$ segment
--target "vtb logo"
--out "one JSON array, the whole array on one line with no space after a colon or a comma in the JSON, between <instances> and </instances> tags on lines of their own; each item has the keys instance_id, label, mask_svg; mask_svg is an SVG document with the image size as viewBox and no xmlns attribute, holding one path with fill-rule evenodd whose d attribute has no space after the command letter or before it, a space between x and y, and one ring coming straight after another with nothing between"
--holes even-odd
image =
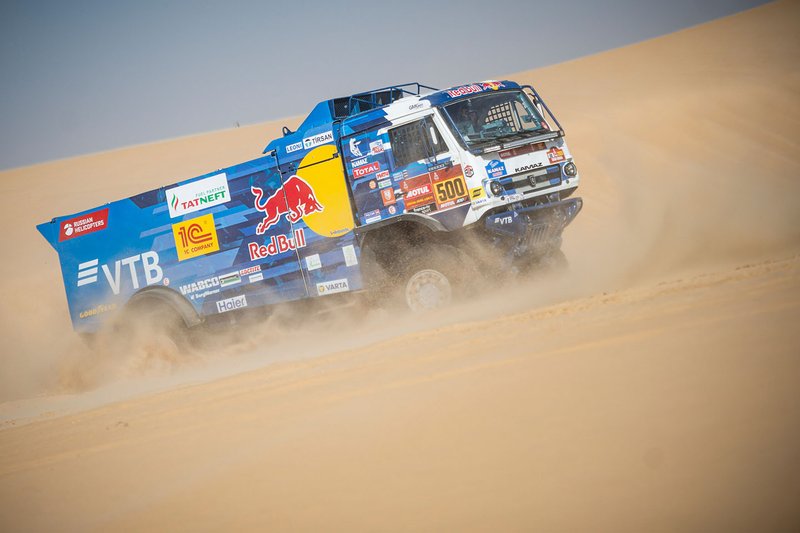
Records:
<instances>
[{"instance_id":1,"label":"vtb logo","mask_svg":"<svg viewBox=\"0 0 800 533\"><path fill-rule=\"evenodd\" d=\"M172 226L178 258L181 261L220 250L213 215L209 214L182 222Z\"/></svg>"}]
</instances>

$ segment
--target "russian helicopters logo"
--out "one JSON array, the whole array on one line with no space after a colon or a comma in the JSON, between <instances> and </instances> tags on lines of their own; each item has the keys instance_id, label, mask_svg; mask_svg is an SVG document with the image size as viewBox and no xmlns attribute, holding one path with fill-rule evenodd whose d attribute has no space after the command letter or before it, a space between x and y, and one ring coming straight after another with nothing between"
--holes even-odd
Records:
<instances>
[{"instance_id":1,"label":"russian helicopters logo","mask_svg":"<svg viewBox=\"0 0 800 533\"><path fill-rule=\"evenodd\" d=\"M94 212L67 220L62 221L59 236L59 242L67 240L94 232L106 229L108 222L108 207Z\"/></svg>"},{"instance_id":2,"label":"russian helicopters logo","mask_svg":"<svg viewBox=\"0 0 800 533\"><path fill-rule=\"evenodd\" d=\"M231 200L226 175L222 173L166 190L170 217L173 218L227 202Z\"/></svg>"},{"instance_id":3,"label":"russian helicopters logo","mask_svg":"<svg viewBox=\"0 0 800 533\"><path fill-rule=\"evenodd\" d=\"M172 226L174 238L177 250L178 260L181 261L220 250L214 221L213 214L208 214L179 223Z\"/></svg>"}]
</instances>

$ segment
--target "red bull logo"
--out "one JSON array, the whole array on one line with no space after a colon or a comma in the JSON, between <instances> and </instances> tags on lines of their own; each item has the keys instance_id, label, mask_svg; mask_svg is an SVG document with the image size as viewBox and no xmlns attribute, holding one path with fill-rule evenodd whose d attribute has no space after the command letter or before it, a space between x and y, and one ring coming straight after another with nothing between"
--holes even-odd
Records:
<instances>
[{"instance_id":1,"label":"red bull logo","mask_svg":"<svg viewBox=\"0 0 800 533\"><path fill-rule=\"evenodd\" d=\"M251 187L251 192L255 195L254 208L264 213L264 217L255 230L258 235L264 234L268 229L279 222L281 216L285 216L291 223L295 223L305 216L324 211L324 206L318 202L313 187L300 177L293 175L268 198L264 200L264 193L262 189L257 187Z\"/></svg>"},{"instance_id":2,"label":"red bull logo","mask_svg":"<svg viewBox=\"0 0 800 533\"><path fill-rule=\"evenodd\" d=\"M496 91L500 88L504 88L505 86L501 82L491 81L490 82L486 82L482 83L483 89L486 90L492 90Z\"/></svg>"}]
</instances>

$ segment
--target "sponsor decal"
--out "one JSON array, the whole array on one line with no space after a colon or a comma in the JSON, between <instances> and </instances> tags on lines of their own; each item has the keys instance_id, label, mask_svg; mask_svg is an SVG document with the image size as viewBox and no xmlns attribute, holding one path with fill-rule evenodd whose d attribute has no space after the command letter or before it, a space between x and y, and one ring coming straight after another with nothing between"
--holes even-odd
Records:
<instances>
[{"instance_id":1,"label":"sponsor decal","mask_svg":"<svg viewBox=\"0 0 800 533\"><path fill-rule=\"evenodd\" d=\"M507 225L512 223L513 219L512 215L504 215L506 216L497 217L492 221L496 224L503 225Z\"/></svg>"},{"instance_id":2,"label":"sponsor decal","mask_svg":"<svg viewBox=\"0 0 800 533\"><path fill-rule=\"evenodd\" d=\"M232 272L224 275L219 276L219 282L221 287L226 287L237 284L241 282L241 277L238 272Z\"/></svg>"},{"instance_id":3,"label":"sponsor decal","mask_svg":"<svg viewBox=\"0 0 800 533\"><path fill-rule=\"evenodd\" d=\"M308 149L324 144L329 143L333 141L333 131L328 131L323 133L304 138L303 141L303 148Z\"/></svg>"},{"instance_id":4,"label":"sponsor decal","mask_svg":"<svg viewBox=\"0 0 800 533\"><path fill-rule=\"evenodd\" d=\"M384 152L385 149L382 140L379 139L370 143L370 150L371 154L376 155Z\"/></svg>"},{"instance_id":5,"label":"sponsor decal","mask_svg":"<svg viewBox=\"0 0 800 533\"><path fill-rule=\"evenodd\" d=\"M477 187L470 189L470 199L474 201L485 197L486 195L485 191L483 187Z\"/></svg>"},{"instance_id":6,"label":"sponsor decal","mask_svg":"<svg viewBox=\"0 0 800 533\"><path fill-rule=\"evenodd\" d=\"M127 272L133 289L139 289L141 285L140 270L144 275L145 287L161 282L163 278L163 271L159 265L159 254L154 251L143 252L143 253L117 260L113 264L113 270L108 266L112 263L100 265L98 259L92 260L78 264L77 285L79 287L95 283L98 281L99 270L102 271L109 286L116 296L120 293L123 279L128 277L122 273ZM136 265L141 261L141 266Z\"/></svg>"},{"instance_id":7,"label":"sponsor decal","mask_svg":"<svg viewBox=\"0 0 800 533\"><path fill-rule=\"evenodd\" d=\"M342 247L342 250L345 261L347 267L353 266L358 264L358 261L354 246L355 245L349 245Z\"/></svg>"},{"instance_id":8,"label":"sponsor decal","mask_svg":"<svg viewBox=\"0 0 800 533\"><path fill-rule=\"evenodd\" d=\"M464 175L469 178L473 176L474 175L474 171L472 166L468 165L464 167Z\"/></svg>"},{"instance_id":9,"label":"sponsor decal","mask_svg":"<svg viewBox=\"0 0 800 533\"><path fill-rule=\"evenodd\" d=\"M179 288L181 294L185 296L198 292L207 290L220 285L219 278L215 276L212 277L182 285Z\"/></svg>"},{"instance_id":10,"label":"sponsor decal","mask_svg":"<svg viewBox=\"0 0 800 533\"><path fill-rule=\"evenodd\" d=\"M263 272L259 272L255 274L251 274L248 279L250 283L255 283L263 280L264 279Z\"/></svg>"},{"instance_id":11,"label":"sponsor decal","mask_svg":"<svg viewBox=\"0 0 800 533\"><path fill-rule=\"evenodd\" d=\"M241 295L235 297L222 300L216 302L217 309L218 313L223 313L247 307L248 304L245 295Z\"/></svg>"},{"instance_id":12,"label":"sponsor decal","mask_svg":"<svg viewBox=\"0 0 800 533\"><path fill-rule=\"evenodd\" d=\"M432 185L438 210L448 209L469 201L469 194L460 166L456 166L433 173Z\"/></svg>"},{"instance_id":13,"label":"sponsor decal","mask_svg":"<svg viewBox=\"0 0 800 533\"><path fill-rule=\"evenodd\" d=\"M368 163L368 158L364 157L362 158L353 160L351 164L351 166L355 168L356 167L362 166Z\"/></svg>"},{"instance_id":14,"label":"sponsor decal","mask_svg":"<svg viewBox=\"0 0 800 533\"><path fill-rule=\"evenodd\" d=\"M428 171L432 172L440 170L447 168L453 164L449 162L450 161L447 162L439 163L428 167Z\"/></svg>"},{"instance_id":15,"label":"sponsor decal","mask_svg":"<svg viewBox=\"0 0 800 533\"><path fill-rule=\"evenodd\" d=\"M111 304L101 304L91 309L86 310L79 312L79 318L84 319L101 314L103 314L115 310L117 306L116 302Z\"/></svg>"},{"instance_id":16,"label":"sponsor decal","mask_svg":"<svg viewBox=\"0 0 800 533\"><path fill-rule=\"evenodd\" d=\"M384 180L388 178L389 178L390 174L388 170L387 170L376 173L375 178L379 180Z\"/></svg>"},{"instance_id":17,"label":"sponsor decal","mask_svg":"<svg viewBox=\"0 0 800 533\"><path fill-rule=\"evenodd\" d=\"M381 189L381 195L384 206L388 206L396 203L395 193L392 188Z\"/></svg>"},{"instance_id":18,"label":"sponsor decal","mask_svg":"<svg viewBox=\"0 0 800 533\"><path fill-rule=\"evenodd\" d=\"M407 210L417 209L418 207L435 203L429 174L423 175L408 179L401 183L401 188L404 194L403 197L405 204Z\"/></svg>"},{"instance_id":19,"label":"sponsor decal","mask_svg":"<svg viewBox=\"0 0 800 533\"><path fill-rule=\"evenodd\" d=\"M172 225L172 229L178 257L178 260L181 261L214 252L219 250L219 244L213 216L210 212L209 214Z\"/></svg>"},{"instance_id":20,"label":"sponsor decal","mask_svg":"<svg viewBox=\"0 0 800 533\"><path fill-rule=\"evenodd\" d=\"M369 183L369 188L373 190L377 187L377 184L375 180L371 180Z\"/></svg>"},{"instance_id":21,"label":"sponsor decal","mask_svg":"<svg viewBox=\"0 0 800 533\"><path fill-rule=\"evenodd\" d=\"M106 229L108 222L108 207L100 210L63 221L61 225L59 236L59 242Z\"/></svg>"},{"instance_id":22,"label":"sponsor decal","mask_svg":"<svg viewBox=\"0 0 800 533\"><path fill-rule=\"evenodd\" d=\"M557 147L553 147L547 151L548 158L550 163L560 162L565 160L563 149Z\"/></svg>"},{"instance_id":23,"label":"sponsor decal","mask_svg":"<svg viewBox=\"0 0 800 533\"><path fill-rule=\"evenodd\" d=\"M397 209L395 205L391 205L388 207L388 211L390 215L392 215L396 214L397 210Z\"/></svg>"},{"instance_id":24,"label":"sponsor decal","mask_svg":"<svg viewBox=\"0 0 800 533\"><path fill-rule=\"evenodd\" d=\"M507 202L511 203L520 201L524 199L524 195L523 194L515 193L517 194L513 194L507 195L505 197L507 201Z\"/></svg>"},{"instance_id":25,"label":"sponsor decal","mask_svg":"<svg viewBox=\"0 0 800 533\"><path fill-rule=\"evenodd\" d=\"M264 217L256 229L256 234L263 235L269 228L278 223L283 214L292 223L296 223L302 218L313 213L322 212L325 207L317 201L314 189L303 179L298 176L293 175L267 199L263 199L264 193L261 188L251 186L251 192L255 197L254 205L255 209L264 213Z\"/></svg>"},{"instance_id":26,"label":"sponsor decal","mask_svg":"<svg viewBox=\"0 0 800 533\"><path fill-rule=\"evenodd\" d=\"M486 82L479 84L473 84L459 87L447 91L448 95L452 97L456 97L471 94L479 93L488 90L498 90L505 87L501 82Z\"/></svg>"},{"instance_id":27,"label":"sponsor decal","mask_svg":"<svg viewBox=\"0 0 800 533\"><path fill-rule=\"evenodd\" d=\"M304 228L294 229L293 235L274 235L270 237L269 244L261 244L253 242L248 244L248 249L251 261L253 260L266 258L293 250L297 250L305 247L307 243L305 237Z\"/></svg>"},{"instance_id":28,"label":"sponsor decal","mask_svg":"<svg viewBox=\"0 0 800 533\"><path fill-rule=\"evenodd\" d=\"M324 295L337 293L349 291L348 278L333 280L316 284L318 295Z\"/></svg>"},{"instance_id":29,"label":"sponsor decal","mask_svg":"<svg viewBox=\"0 0 800 533\"><path fill-rule=\"evenodd\" d=\"M255 266L243 269L239 271L239 275L243 277L254 273L261 272L261 265L257 265Z\"/></svg>"},{"instance_id":30,"label":"sponsor decal","mask_svg":"<svg viewBox=\"0 0 800 533\"><path fill-rule=\"evenodd\" d=\"M408 110L411 111L412 111L423 108L424 106L425 105L421 102L417 103L411 104L408 106Z\"/></svg>"},{"instance_id":31,"label":"sponsor decal","mask_svg":"<svg viewBox=\"0 0 800 533\"><path fill-rule=\"evenodd\" d=\"M379 188L385 188L391 186L392 183L391 180L387 179L380 181L377 184Z\"/></svg>"},{"instance_id":32,"label":"sponsor decal","mask_svg":"<svg viewBox=\"0 0 800 533\"><path fill-rule=\"evenodd\" d=\"M543 166L543 163L539 162L540 163L535 163L516 168L514 170L514 174L527 171L535 169Z\"/></svg>"},{"instance_id":33,"label":"sponsor decal","mask_svg":"<svg viewBox=\"0 0 800 533\"><path fill-rule=\"evenodd\" d=\"M491 178L499 178L505 176L506 172L505 163L501 161L497 160L492 160L485 166L488 176Z\"/></svg>"},{"instance_id":34,"label":"sponsor decal","mask_svg":"<svg viewBox=\"0 0 800 533\"><path fill-rule=\"evenodd\" d=\"M360 150L358 146L362 141L358 140L358 141L354 138L350 138L349 143L349 148L351 153L353 157L357 157L358 158L363 157L363 154Z\"/></svg>"},{"instance_id":35,"label":"sponsor decal","mask_svg":"<svg viewBox=\"0 0 800 533\"><path fill-rule=\"evenodd\" d=\"M392 178L396 181L400 181L407 178L408 177L407 172L408 171L404 171L400 172L396 172L392 174Z\"/></svg>"},{"instance_id":36,"label":"sponsor decal","mask_svg":"<svg viewBox=\"0 0 800 533\"><path fill-rule=\"evenodd\" d=\"M485 82L481 84L484 90L492 90L496 91L500 88L504 88L506 86L500 82L492 81L488 81L490 82Z\"/></svg>"},{"instance_id":37,"label":"sponsor decal","mask_svg":"<svg viewBox=\"0 0 800 533\"><path fill-rule=\"evenodd\" d=\"M295 142L297 143L293 143L286 146L286 153L289 154L300 150L303 149L303 143L301 142Z\"/></svg>"},{"instance_id":38,"label":"sponsor decal","mask_svg":"<svg viewBox=\"0 0 800 533\"><path fill-rule=\"evenodd\" d=\"M306 262L307 270L312 271L312 270L321 269L322 265L319 254L315 254L310 256L306 257Z\"/></svg>"},{"instance_id":39,"label":"sponsor decal","mask_svg":"<svg viewBox=\"0 0 800 533\"><path fill-rule=\"evenodd\" d=\"M374 210L363 214L365 215L364 216L366 225L367 224L381 220L381 215L380 210Z\"/></svg>"},{"instance_id":40,"label":"sponsor decal","mask_svg":"<svg viewBox=\"0 0 800 533\"><path fill-rule=\"evenodd\" d=\"M353 177L357 179L362 178L368 175L377 172L382 168L378 162L372 162L372 163L354 168L353 169Z\"/></svg>"},{"instance_id":41,"label":"sponsor decal","mask_svg":"<svg viewBox=\"0 0 800 533\"><path fill-rule=\"evenodd\" d=\"M173 218L225 203L230 201L230 194L226 175L222 173L169 189L165 193L168 204L170 217Z\"/></svg>"}]
</instances>

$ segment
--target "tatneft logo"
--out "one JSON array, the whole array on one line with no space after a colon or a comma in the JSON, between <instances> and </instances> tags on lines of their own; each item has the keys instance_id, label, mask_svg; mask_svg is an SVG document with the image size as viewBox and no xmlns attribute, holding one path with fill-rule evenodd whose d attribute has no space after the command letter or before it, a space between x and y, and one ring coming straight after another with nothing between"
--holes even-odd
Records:
<instances>
[{"instance_id":1,"label":"tatneft logo","mask_svg":"<svg viewBox=\"0 0 800 533\"><path fill-rule=\"evenodd\" d=\"M140 269L144 275L145 287L160 282L163 278L163 271L159 265L159 257L157 252L149 251L118 260L113 263L113 274L108 264L99 265L99 259L92 260L78 264L77 283L78 288L98 281L99 268L103 273L114 295L120 294L123 278L127 277L122 275L122 267L127 265L131 284L133 289L140 289ZM141 260L141 267L136 266Z\"/></svg>"},{"instance_id":2,"label":"tatneft logo","mask_svg":"<svg viewBox=\"0 0 800 533\"><path fill-rule=\"evenodd\" d=\"M108 222L108 207L85 215L78 216L62 222L59 237L59 242L94 232L106 229Z\"/></svg>"},{"instance_id":3,"label":"tatneft logo","mask_svg":"<svg viewBox=\"0 0 800 533\"><path fill-rule=\"evenodd\" d=\"M201 255L204 255L219 250L219 245L213 215L210 213L193 219L187 220L172 226L173 234L179 262L188 259Z\"/></svg>"},{"instance_id":4,"label":"tatneft logo","mask_svg":"<svg viewBox=\"0 0 800 533\"><path fill-rule=\"evenodd\" d=\"M166 190L166 197L171 219L176 217L231 201L226 175L222 173Z\"/></svg>"},{"instance_id":5,"label":"tatneft logo","mask_svg":"<svg viewBox=\"0 0 800 533\"><path fill-rule=\"evenodd\" d=\"M318 294L321 295L331 294L349 291L348 279L345 278L316 284Z\"/></svg>"},{"instance_id":6,"label":"tatneft logo","mask_svg":"<svg viewBox=\"0 0 800 533\"><path fill-rule=\"evenodd\" d=\"M306 150L322 144L328 143L333 141L333 131L328 131L323 133L311 136L303 139L303 146Z\"/></svg>"},{"instance_id":7,"label":"tatneft logo","mask_svg":"<svg viewBox=\"0 0 800 533\"><path fill-rule=\"evenodd\" d=\"M247 307L247 301L245 295L241 295L235 297L223 300L216 302L217 309L218 313L223 313Z\"/></svg>"}]
</instances>

